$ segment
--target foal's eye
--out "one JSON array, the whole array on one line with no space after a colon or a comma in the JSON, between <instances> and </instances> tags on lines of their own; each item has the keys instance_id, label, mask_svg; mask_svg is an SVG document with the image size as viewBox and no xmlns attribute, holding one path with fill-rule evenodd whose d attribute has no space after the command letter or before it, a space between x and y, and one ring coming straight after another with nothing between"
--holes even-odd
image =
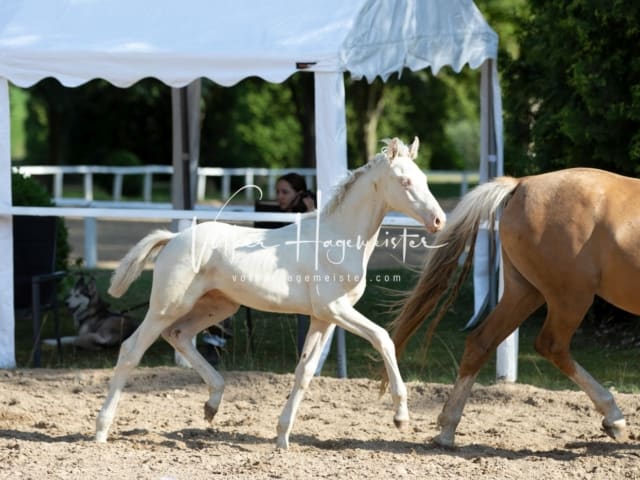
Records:
<instances>
[{"instance_id":1,"label":"foal's eye","mask_svg":"<svg viewBox=\"0 0 640 480\"><path fill-rule=\"evenodd\" d=\"M412 184L412 182L410 178L406 177L401 177L401 185L406 188L410 187Z\"/></svg>"}]
</instances>

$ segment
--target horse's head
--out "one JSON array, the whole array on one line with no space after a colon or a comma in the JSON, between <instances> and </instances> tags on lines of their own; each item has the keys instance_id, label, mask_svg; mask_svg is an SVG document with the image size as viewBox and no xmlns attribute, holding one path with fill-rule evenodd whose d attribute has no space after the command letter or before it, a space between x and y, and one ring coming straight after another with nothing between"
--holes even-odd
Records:
<instances>
[{"instance_id":1,"label":"horse's head","mask_svg":"<svg viewBox=\"0 0 640 480\"><path fill-rule=\"evenodd\" d=\"M383 192L386 202L392 209L408 215L424 225L429 232L434 233L443 228L446 220L446 215L429 189L426 176L415 162L419 146L419 141L417 136L410 146L406 146L397 138L387 141L387 145L383 152L389 165L389 173L384 176L383 187Z\"/></svg>"}]
</instances>

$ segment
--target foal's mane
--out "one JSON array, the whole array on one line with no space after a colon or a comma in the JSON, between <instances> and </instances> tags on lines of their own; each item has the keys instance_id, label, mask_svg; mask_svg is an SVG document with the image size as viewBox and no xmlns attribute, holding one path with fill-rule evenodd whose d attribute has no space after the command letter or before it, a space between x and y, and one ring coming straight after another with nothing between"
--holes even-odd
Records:
<instances>
[{"instance_id":1,"label":"foal's mane","mask_svg":"<svg viewBox=\"0 0 640 480\"><path fill-rule=\"evenodd\" d=\"M348 172L347 177L340 182L335 188L333 196L322 210L322 214L329 215L335 212L344 199L351 187L367 172L374 166L382 162L388 160L388 145L393 141L390 139L383 139L382 141L385 145L375 157L362 166L352 172ZM409 156L409 148L398 139L394 139L397 143L397 155Z\"/></svg>"}]
</instances>

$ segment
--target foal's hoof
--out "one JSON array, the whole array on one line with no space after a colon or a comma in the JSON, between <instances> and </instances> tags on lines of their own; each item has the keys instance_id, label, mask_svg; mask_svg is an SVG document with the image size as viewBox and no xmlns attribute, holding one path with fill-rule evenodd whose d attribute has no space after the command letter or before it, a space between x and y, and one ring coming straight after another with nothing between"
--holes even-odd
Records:
<instances>
[{"instance_id":1,"label":"foal's hoof","mask_svg":"<svg viewBox=\"0 0 640 480\"><path fill-rule=\"evenodd\" d=\"M206 421L211 422L212 422L214 417L218 411L217 408L215 408L211 406L206 402L205 401L204 408L204 417Z\"/></svg>"},{"instance_id":2,"label":"foal's hoof","mask_svg":"<svg viewBox=\"0 0 640 480\"><path fill-rule=\"evenodd\" d=\"M96 420L96 428L95 441L99 443L105 443L107 440L109 426L110 422L99 416Z\"/></svg>"},{"instance_id":3,"label":"foal's hoof","mask_svg":"<svg viewBox=\"0 0 640 480\"><path fill-rule=\"evenodd\" d=\"M605 433L615 440L619 442L625 441L628 437L626 427L626 421L623 419L619 419L609 424L603 419L602 425Z\"/></svg>"},{"instance_id":4,"label":"foal's hoof","mask_svg":"<svg viewBox=\"0 0 640 480\"><path fill-rule=\"evenodd\" d=\"M394 418L394 424L398 430L405 430L408 428L409 424L409 420L407 419L398 419Z\"/></svg>"},{"instance_id":5,"label":"foal's hoof","mask_svg":"<svg viewBox=\"0 0 640 480\"><path fill-rule=\"evenodd\" d=\"M289 442L288 438L278 436L276 443L276 449L281 450L288 450L289 448Z\"/></svg>"}]
</instances>

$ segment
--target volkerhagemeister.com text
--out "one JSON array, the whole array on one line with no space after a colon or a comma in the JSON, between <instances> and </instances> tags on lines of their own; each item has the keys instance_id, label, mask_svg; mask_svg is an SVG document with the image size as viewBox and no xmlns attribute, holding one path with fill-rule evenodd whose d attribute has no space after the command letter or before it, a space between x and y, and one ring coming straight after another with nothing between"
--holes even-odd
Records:
<instances>
[{"instance_id":1,"label":"volkerhagemeister.com text","mask_svg":"<svg viewBox=\"0 0 640 480\"><path fill-rule=\"evenodd\" d=\"M287 282L300 284L305 283L323 283L340 282L338 283L350 282L359 283L362 277L360 275L345 273L346 274L336 273L331 274L287 274ZM402 276L399 274L374 274L366 276L368 283L398 283L402 281ZM231 278L233 282L246 283L259 283L266 278L271 279L273 275L247 274L232 274Z\"/></svg>"}]
</instances>

